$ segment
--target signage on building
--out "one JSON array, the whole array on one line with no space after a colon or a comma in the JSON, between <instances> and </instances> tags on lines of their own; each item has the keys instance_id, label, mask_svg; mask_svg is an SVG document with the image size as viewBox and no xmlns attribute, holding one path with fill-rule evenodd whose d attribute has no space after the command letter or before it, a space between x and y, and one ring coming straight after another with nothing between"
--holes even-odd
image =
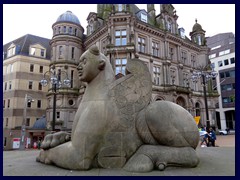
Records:
<instances>
[{"instance_id":1,"label":"signage on building","mask_svg":"<svg viewBox=\"0 0 240 180\"><path fill-rule=\"evenodd\" d=\"M195 116L194 118L197 125L198 125L200 120L200 116Z\"/></svg>"},{"instance_id":2,"label":"signage on building","mask_svg":"<svg viewBox=\"0 0 240 180\"><path fill-rule=\"evenodd\" d=\"M17 149L20 148L20 138L13 138L13 149Z\"/></svg>"}]
</instances>

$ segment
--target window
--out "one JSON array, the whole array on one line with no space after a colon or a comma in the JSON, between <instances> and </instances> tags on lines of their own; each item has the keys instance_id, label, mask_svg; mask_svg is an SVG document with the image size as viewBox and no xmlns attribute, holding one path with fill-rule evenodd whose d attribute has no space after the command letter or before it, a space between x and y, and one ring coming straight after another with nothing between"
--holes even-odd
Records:
<instances>
[{"instance_id":1,"label":"window","mask_svg":"<svg viewBox=\"0 0 240 180\"><path fill-rule=\"evenodd\" d=\"M9 82L9 90L11 90L12 86L12 84L10 80Z\"/></svg>"},{"instance_id":2,"label":"window","mask_svg":"<svg viewBox=\"0 0 240 180\"><path fill-rule=\"evenodd\" d=\"M226 73L225 71L225 77L230 77L230 74L228 70Z\"/></svg>"},{"instance_id":3,"label":"window","mask_svg":"<svg viewBox=\"0 0 240 180\"><path fill-rule=\"evenodd\" d=\"M197 102L195 105L195 112L196 110L195 114L196 112L196 116L200 116L200 104Z\"/></svg>"},{"instance_id":4,"label":"window","mask_svg":"<svg viewBox=\"0 0 240 180\"><path fill-rule=\"evenodd\" d=\"M123 10L122 5L123 4L118 4L118 11L121 12Z\"/></svg>"},{"instance_id":5,"label":"window","mask_svg":"<svg viewBox=\"0 0 240 180\"><path fill-rule=\"evenodd\" d=\"M171 80L170 78L170 84L174 85L175 83L176 72L175 69L170 69L170 76Z\"/></svg>"},{"instance_id":6,"label":"window","mask_svg":"<svg viewBox=\"0 0 240 180\"><path fill-rule=\"evenodd\" d=\"M8 145L7 144L7 137L4 137L4 146Z\"/></svg>"},{"instance_id":7,"label":"window","mask_svg":"<svg viewBox=\"0 0 240 180\"><path fill-rule=\"evenodd\" d=\"M229 71L230 77L235 77L235 70L231 70L233 71Z\"/></svg>"},{"instance_id":8,"label":"window","mask_svg":"<svg viewBox=\"0 0 240 180\"><path fill-rule=\"evenodd\" d=\"M219 52L219 56L226 55L224 54L229 54L230 53L230 49L227 50Z\"/></svg>"},{"instance_id":9,"label":"window","mask_svg":"<svg viewBox=\"0 0 240 180\"><path fill-rule=\"evenodd\" d=\"M41 108L41 100L38 100L37 103L37 108Z\"/></svg>"},{"instance_id":10,"label":"window","mask_svg":"<svg viewBox=\"0 0 240 180\"><path fill-rule=\"evenodd\" d=\"M39 73L43 73L43 66L40 66L39 69Z\"/></svg>"},{"instance_id":11,"label":"window","mask_svg":"<svg viewBox=\"0 0 240 180\"><path fill-rule=\"evenodd\" d=\"M138 40L138 51L144 53L145 53L145 49L146 45L145 38L139 37Z\"/></svg>"},{"instance_id":12,"label":"window","mask_svg":"<svg viewBox=\"0 0 240 180\"><path fill-rule=\"evenodd\" d=\"M183 63L186 64L187 58L187 52L183 51L181 53L181 58Z\"/></svg>"},{"instance_id":13,"label":"window","mask_svg":"<svg viewBox=\"0 0 240 180\"><path fill-rule=\"evenodd\" d=\"M72 34L72 27L69 27L69 34Z\"/></svg>"},{"instance_id":14,"label":"window","mask_svg":"<svg viewBox=\"0 0 240 180\"><path fill-rule=\"evenodd\" d=\"M201 36L199 34L197 37L198 41L198 45L202 45L202 43Z\"/></svg>"},{"instance_id":15,"label":"window","mask_svg":"<svg viewBox=\"0 0 240 180\"><path fill-rule=\"evenodd\" d=\"M147 15L142 13L141 14L141 21L148 23L147 22Z\"/></svg>"},{"instance_id":16,"label":"window","mask_svg":"<svg viewBox=\"0 0 240 180\"><path fill-rule=\"evenodd\" d=\"M233 57L234 58L230 58L230 62L231 64L235 64L235 58Z\"/></svg>"},{"instance_id":17,"label":"window","mask_svg":"<svg viewBox=\"0 0 240 180\"><path fill-rule=\"evenodd\" d=\"M67 33L66 28L66 26L64 26L64 33Z\"/></svg>"},{"instance_id":18,"label":"window","mask_svg":"<svg viewBox=\"0 0 240 180\"><path fill-rule=\"evenodd\" d=\"M125 10L126 9L125 5L126 6L125 4L117 4L116 7L116 11L121 12Z\"/></svg>"},{"instance_id":19,"label":"window","mask_svg":"<svg viewBox=\"0 0 240 180\"><path fill-rule=\"evenodd\" d=\"M225 59L224 61L224 65L228 65L229 63L228 59Z\"/></svg>"},{"instance_id":20,"label":"window","mask_svg":"<svg viewBox=\"0 0 240 180\"><path fill-rule=\"evenodd\" d=\"M7 119L6 117L6 127L8 127L9 121L8 117Z\"/></svg>"},{"instance_id":21,"label":"window","mask_svg":"<svg viewBox=\"0 0 240 180\"><path fill-rule=\"evenodd\" d=\"M41 57L44 57L45 51L44 49L41 49L41 53L40 51L41 55Z\"/></svg>"},{"instance_id":22,"label":"window","mask_svg":"<svg viewBox=\"0 0 240 180\"><path fill-rule=\"evenodd\" d=\"M13 72L13 64L10 64L10 72Z\"/></svg>"},{"instance_id":23,"label":"window","mask_svg":"<svg viewBox=\"0 0 240 180\"><path fill-rule=\"evenodd\" d=\"M152 55L158 57L159 55L159 50L158 43L154 42L152 42Z\"/></svg>"},{"instance_id":24,"label":"window","mask_svg":"<svg viewBox=\"0 0 240 180\"><path fill-rule=\"evenodd\" d=\"M153 70L154 84L156 85L160 85L160 67L158 66L153 66Z\"/></svg>"},{"instance_id":25,"label":"window","mask_svg":"<svg viewBox=\"0 0 240 180\"><path fill-rule=\"evenodd\" d=\"M26 118L26 126L30 126L30 118Z\"/></svg>"},{"instance_id":26,"label":"window","mask_svg":"<svg viewBox=\"0 0 240 180\"><path fill-rule=\"evenodd\" d=\"M209 59L215 58L216 56L216 54L211 54L210 56L209 54Z\"/></svg>"},{"instance_id":27,"label":"window","mask_svg":"<svg viewBox=\"0 0 240 180\"><path fill-rule=\"evenodd\" d=\"M42 85L39 81L38 90L42 90Z\"/></svg>"},{"instance_id":28,"label":"window","mask_svg":"<svg viewBox=\"0 0 240 180\"><path fill-rule=\"evenodd\" d=\"M171 47L169 47L169 57L172 61L173 59L173 54L174 56L173 48Z\"/></svg>"},{"instance_id":29,"label":"window","mask_svg":"<svg viewBox=\"0 0 240 180\"><path fill-rule=\"evenodd\" d=\"M74 30L74 35L77 36L77 29Z\"/></svg>"},{"instance_id":30,"label":"window","mask_svg":"<svg viewBox=\"0 0 240 180\"><path fill-rule=\"evenodd\" d=\"M15 50L16 50L15 46L10 48L9 48L7 52L7 57L9 57L15 55Z\"/></svg>"},{"instance_id":31,"label":"window","mask_svg":"<svg viewBox=\"0 0 240 180\"><path fill-rule=\"evenodd\" d=\"M5 82L5 88L4 88L6 92L7 88L7 82Z\"/></svg>"},{"instance_id":32,"label":"window","mask_svg":"<svg viewBox=\"0 0 240 180\"><path fill-rule=\"evenodd\" d=\"M62 56L62 46L59 46L59 56Z\"/></svg>"},{"instance_id":33,"label":"window","mask_svg":"<svg viewBox=\"0 0 240 180\"><path fill-rule=\"evenodd\" d=\"M218 67L222 67L223 65L222 61L218 61Z\"/></svg>"},{"instance_id":34,"label":"window","mask_svg":"<svg viewBox=\"0 0 240 180\"><path fill-rule=\"evenodd\" d=\"M224 91L231 91L233 88L232 84L224 84L226 85L221 85L221 90ZM234 87L235 89L235 84Z\"/></svg>"},{"instance_id":35,"label":"window","mask_svg":"<svg viewBox=\"0 0 240 180\"><path fill-rule=\"evenodd\" d=\"M8 99L8 103L7 106L9 109L10 105L10 99Z\"/></svg>"},{"instance_id":36,"label":"window","mask_svg":"<svg viewBox=\"0 0 240 180\"><path fill-rule=\"evenodd\" d=\"M61 32L61 27L58 27L58 31L60 35Z\"/></svg>"},{"instance_id":37,"label":"window","mask_svg":"<svg viewBox=\"0 0 240 180\"><path fill-rule=\"evenodd\" d=\"M27 102L27 107L31 108L31 101L29 102Z\"/></svg>"},{"instance_id":38,"label":"window","mask_svg":"<svg viewBox=\"0 0 240 180\"><path fill-rule=\"evenodd\" d=\"M72 46L71 57L73 60L74 58L74 52L75 48L73 47Z\"/></svg>"},{"instance_id":39,"label":"window","mask_svg":"<svg viewBox=\"0 0 240 180\"><path fill-rule=\"evenodd\" d=\"M116 30L115 33L115 45L118 46L127 45L127 37L126 30Z\"/></svg>"},{"instance_id":40,"label":"window","mask_svg":"<svg viewBox=\"0 0 240 180\"><path fill-rule=\"evenodd\" d=\"M230 97L223 97L222 100L223 104L231 103L235 101L234 98Z\"/></svg>"},{"instance_id":41,"label":"window","mask_svg":"<svg viewBox=\"0 0 240 180\"><path fill-rule=\"evenodd\" d=\"M115 75L116 75L120 73L124 75L127 74L125 72L127 61L127 59L125 58L121 59L116 59L115 62L115 68L116 66Z\"/></svg>"},{"instance_id":42,"label":"window","mask_svg":"<svg viewBox=\"0 0 240 180\"><path fill-rule=\"evenodd\" d=\"M32 89L33 87L33 81L29 81L28 88L28 89Z\"/></svg>"},{"instance_id":43,"label":"window","mask_svg":"<svg viewBox=\"0 0 240 180\"><path fill-rule=\"evenodd\" d=\"M56 114L58 120L60 117L60 112L58 112Z\"/></svg>"},{"instance_id":44,"label":"window","mask_svg":"<svg viewBox=\"0 0 240 180\"><path fill-rule=\"evenodd\" d=\"M170 18L167 23L167 31L168 31L172 33L173 27L172 20Z\"/></svg>"},{"instance_id":45,"label":"window","mask_svg":"<svg viewBox=\"0 0 240 180\"><path fill-rule=\"evenodd\" d=\"M224 78L225 77L224 73L220 73L220 78Z\"/></svg>"},{"instance_id":46,"label":"window","mask_svg":"<svg viewBox=\"0 0 240 180\"><path fill-rule=\"evenodd\" d=\"M30 64L30 72L33 72L34 70L34 65L32 64Z\"/></svg>"},{"instance_id":47,"label":"window","mask_svg":"<svg viewBox=\"0 0 240 180\"><path fill-rule=\"evenodd\" d=\"M185 71L185 73L183 73L183 86L185 87L189 87L189 84L188 75Z\"/></svg>"},{"instance_id":48,"label":"window","mask_svg":"<svg viewBox=\"0 0 240 180\"><path fill-rule=\"evenodd\" d=\"M71 70L71 83L70 88L73 88L73 82L74 74L74 70Z\"/></svg>"},{"instance_id":49,"label":"window","mask_svg":"<svg viewBox=\"0 0 240 180\"><path fill-rule=\"evenodd\" d=\"M3 100L3 108L5 108L5 100Z\"/></svg>"},{"instance_id":50,"label":"window","mask_svg":"<svg viewBox=\"0 0 240 180\"><path fill-rule=\"evenodd\" d=\"M196 55L192 54L191 55L191 63L192 67L195 67L196 66L195 61L196 63Z\"/></svg>"},{"instance_id":51,"label":"window","mask_svg":"<svg viewBox=\"0 0 240 180\"><path fill-rule=\"evenodd\" d=\"M30 51L30 55L35 55L36 51L36 48L32 47L31 47Z\"/></svg>"}]
</instances>

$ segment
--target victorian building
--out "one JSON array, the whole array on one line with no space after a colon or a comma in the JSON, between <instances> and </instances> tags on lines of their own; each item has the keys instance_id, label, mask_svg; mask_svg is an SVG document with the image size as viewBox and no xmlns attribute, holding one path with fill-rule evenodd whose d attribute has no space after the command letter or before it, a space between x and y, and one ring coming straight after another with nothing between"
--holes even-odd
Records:
<instances>
[{"instance_id":1,"label":"victorian building","mask_svg":"<svg viewBox=\"0 0 240 180\"><path fill-rule=\"evenodd\" d=\"M216 79L217 83L215 87L220 95L218 99L218 103L216 105L216 116L217 124L218 128L223 130L228 129L235 129L235 37L233 33L222 33L211 37L207 38L207 44L210 49L209 58L215 71L217 71L219 75Z\"/></svg>"},{"instance_id":2,"label":"victorian building","mask_svg":"<svg viewBox=\"0 0 240 180\"><path fill-rule=\"evenodd\" d=\"M152 101L163 100L175 102L185 108L194 116L200 116L200 126L206 125L206 114L203 90L201 81L193 83L191 80L192 73L200 70L200 69L209 67L208 48L206 44L205 33L200 24L196 21L190 34L190 40L185 34L183 28L179 28L177 21L178 17L174 8L171 4L160 4L160 14L156 14L154 4L147 4L147 10L141 9L134 5L126 4L98 4L97 12L91 12L87 19L88 23L86 39L84 41L85 50L94 44L97 44L102 52L109 58L115 72L117 78L125 74L126 63L133 58L137 58L145 63L149 70L152 76L153 88L152 97ZM212 88L210 80L207 87L207 101L209 113L210 126L216 126L215 117L215 105L218 95Z\"/></svg>"},{"instance_id":3,"label":"victorian building","mask_svg":"<svg viewBox=\"0 0 240 180\"><path fill-rule=\"evenodd\" d=\"M77 67L80 55L91 46L95 44L99 47L100 51L107 56L115 72L116 79L125 75L126 62L132 59L137 58L145 63L151 73L153 86L152 97L152 102L160 100L171 101L180 105L189 111L194 116L200 116L200 126L206 125L206 115L204 97L201 81L195 82L191 81L192 74L203 67L208 67L209 63L208 52L209 49L206 44L205 32L197 21L193 25L192 31L189 39L184 32L184 28L180 28L177 22L178 18L176 11L171 4L160 4L160 14L156 14L154 4L147 4L147 9L139 9L135 4L97 4L97 12L90 12L87 18L86 34L78 19L71 11L65 12L58 17L56 22L52 25L53 37L49 42L50 48L38 43L42 47L39 49L46 49L51 51L45 59L40 56L40 59L45 63L41 72L36 80L39 82L43 77L43 73L54 70L57 72L66 72L67 75L71 82L70 87L58 86L56 97L56 130L71 130L73 120L78 106L81 100L81 96L84 91L84 85L80 84L76 67ZM54 96L52 84L48 84L44 89L44 105L47 122L47 129L51 129L53 118L53 106ZM211 81L209 81L207 91L207 99L209 114L210 126L216 126L215 118L215 105L218 100L218 93L211 88ZM19 120L13 121L8 119L8 123L12 123L11 128L21 125L22 120L19 116ZM7 78L6 70L4 70L4 83L9 83L10 79ZM7 64L11 64L10 58L4 60L4 68L6 69ZM6 51L18 43L11 43L6 45ZM31 64L35 57L30 57L25 68ZM5 103L8 103L8 97L5 93ZM28 78L33 78L29 71ZM5 125L7 116L5 112ZM24 97L22 93L20 100ZM13 118L10 114L8 118ZM11 102L15 101L10 98Z\"/></svg>"},{"instance_id":4,"label":"victorian building","mask_svg":"<svg viewBox=\"0 0 240 180\"><path fill-rule=\"evenodd\" d=\"M44 72L49 69L50 59L50 50L49 39L48 39L28 34L2 46L3 48L3 144L6 149L10 149L19 145L21 134L21 128L24 120L26 127L26 135L29 139L27 140L29 145L40 138L44 138L45 126L40 126L36 129L32 128L36 121L39 125L38 119L41 119L46 114L47 102L46 96L47 94L48 88L42 86L39 82L43 76ZM32 98L35 102L26 102L25 97L28 96ZM24 118L24 110L26 110L26 114Z\"/></svg>"}]
</instances>

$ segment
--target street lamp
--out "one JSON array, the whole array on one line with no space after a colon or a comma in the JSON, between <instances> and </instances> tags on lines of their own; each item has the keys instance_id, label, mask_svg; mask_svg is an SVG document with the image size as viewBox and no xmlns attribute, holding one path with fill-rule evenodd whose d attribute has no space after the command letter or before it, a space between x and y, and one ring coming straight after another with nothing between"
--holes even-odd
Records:
<instances>
[{"instance_id":1,"label":"street lamp","mask_svg":"<svg viewBox=\"0 0 240 180\"><path fill-rule=\"evenodd\" d=\"M68 75L67 72L60 69L56 72L55 66L53 66L50 70L50 71L45 72L44 77L40 82L42 85L43 86L47 86L50 82L52 85L52 91L54 96L53 97L53 109L52 126L52 131L55 131L56 113L56 95L57 89L59 89L63 86L65 86L70 87L71 83L72 82L68 79Z\"/></svg>"},{"instance_id":2,"label":"street lamp","mask_svg":"<svg viewBox=\"0 0 240 180\"><path fill-rule=\"evenodd\" d=\"M200 70L196 72L193 72L192 76L191 77L191 78L194 83L198 82L199 79L202 79L203 90L204 94L204 101L205 105L206 117L207 129L211 128L210 127L210 124L208 108L207 99L206 87L206 83L211 79L216 77L217 76L217 72L212 69L212 71L208 71Z\"/></svg>"},{"instance_id":3,"label":"street lamp","mask_svg":"<svg viewBox=\"0 0 240 180\"><path fill-rule=\"evenodd\" d=\"M18 149L23 150L25 149L25 140L26 126L26 122L27 108L27 104L35 101L33 99L32 97L27 95L28 94L25 94L24 109L23 119L21 129L21 133L20 148Z\"/></svg>"}]
</instances>

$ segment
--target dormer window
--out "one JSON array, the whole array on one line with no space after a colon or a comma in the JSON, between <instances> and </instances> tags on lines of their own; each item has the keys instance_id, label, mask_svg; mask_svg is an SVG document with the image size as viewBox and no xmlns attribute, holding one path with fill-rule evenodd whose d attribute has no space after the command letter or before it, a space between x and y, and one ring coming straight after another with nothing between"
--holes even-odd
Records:
<instances>
[{"instance_id":1,"label":"dormer window","mask_svg":"<svg viewBox=\"0 0 240 180\"><path fill-rule=\"evenodd\" d=\"M12 44L8 49L7 52L7 57L11 57L11 56L15 55L16 47L16 46Z\"/></svg>"},{"instance_id":2,"label":"dormer window","mask_svg":"<svg viewBox=\"0 0 240 180\"><path fill-rule=\"evenodd\" d=\"M41 57L45 58L46 56L46 49L42 46L39 44L33 44L35 45L31 45L29 51L29 55Z\"/></svg>"},{"instance_id":3,"label":"dormer window","mask_svg":"<svg viewBox=\"0 0 240 180\"><path fill-rule=\"evenodd\" d=\"M34 57L36 49L37 48L31 48L30 53L30 55L33 55Z\"/></svg>"},{"instance_id":4,"label":"dormer window","mask_svg":"<svg viewBox=\"0 0 240 180\"><path fill-rule=\"evenodd\" d=\"M141 21L148 23L147 22L147 15L143 13L141 13Z\"/></svg>"}]
</instances>

